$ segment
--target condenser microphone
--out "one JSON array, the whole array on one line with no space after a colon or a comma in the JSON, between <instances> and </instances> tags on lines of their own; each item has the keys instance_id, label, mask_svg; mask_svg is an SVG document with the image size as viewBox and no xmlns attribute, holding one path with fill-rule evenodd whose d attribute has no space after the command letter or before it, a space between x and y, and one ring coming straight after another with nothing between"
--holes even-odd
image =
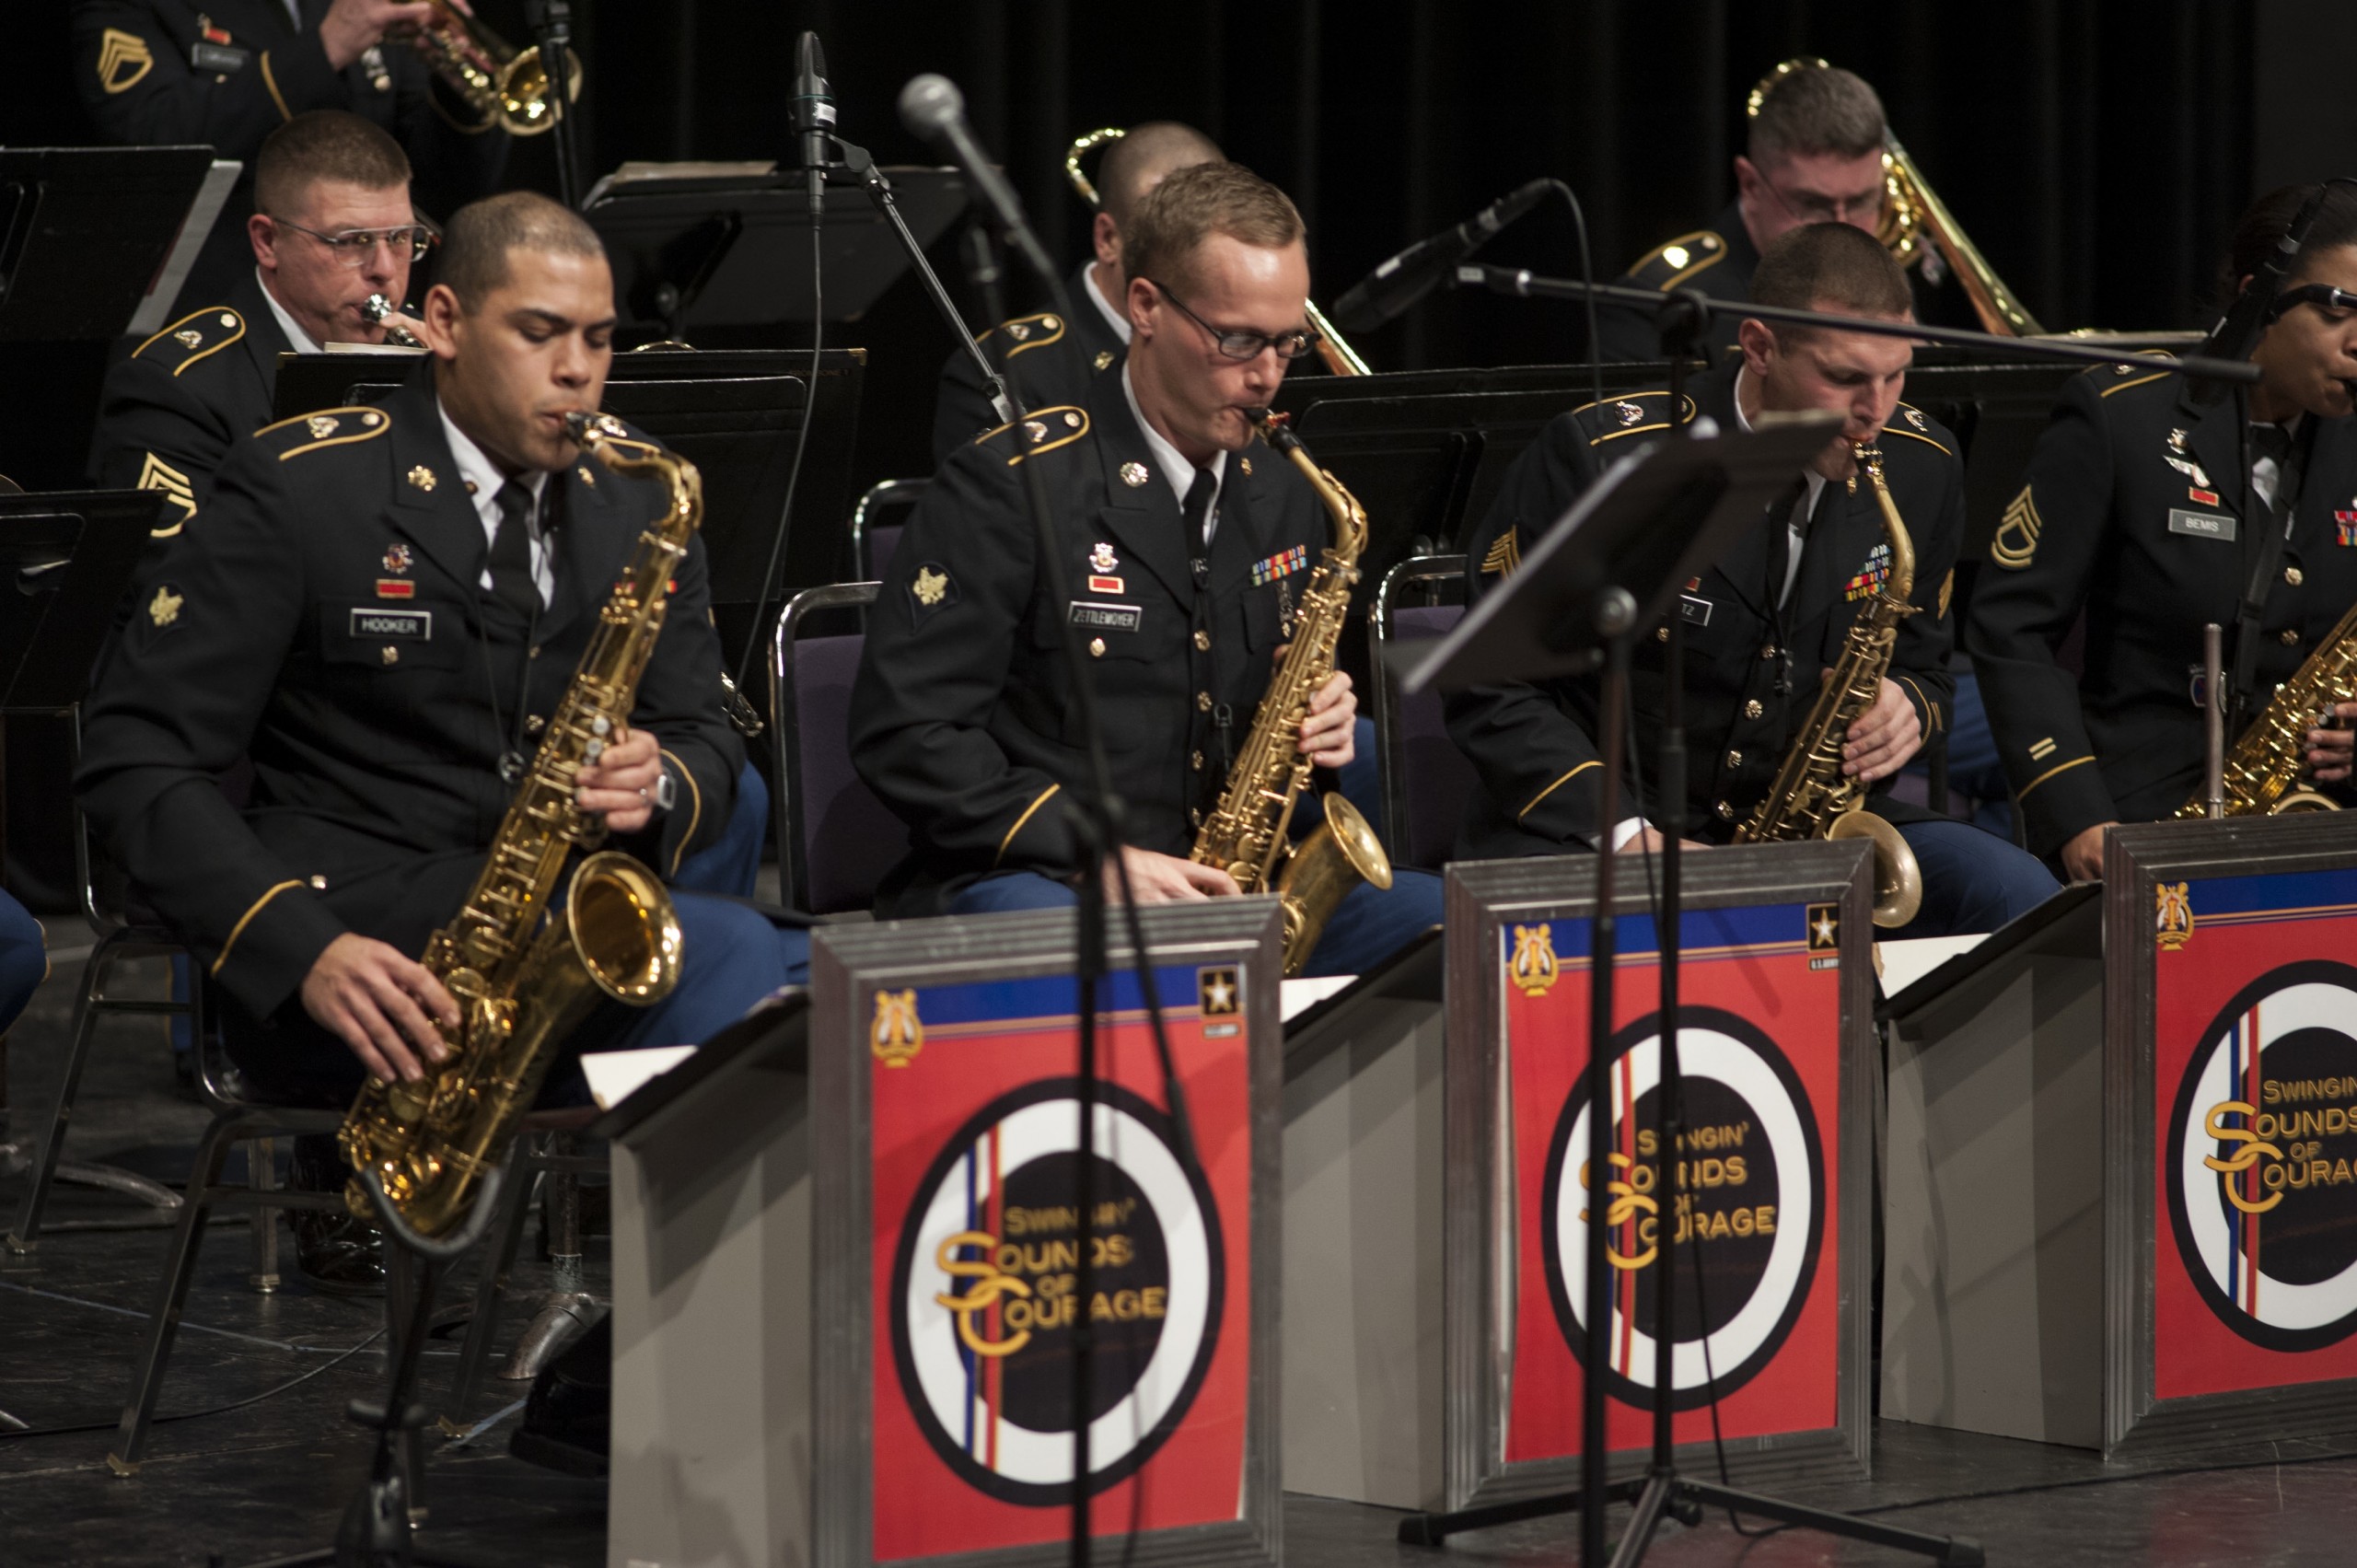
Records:
<instances>
[{"instance_id":1,"label":"condenser microphone","mask_svg":"<svg viewBox=\"0 0 2357 1568\"><path fill-rule=\"evenodd\" d=\"M797 44L796 75L789 109L791 123L799 139L801 167L808 173L813 203L822 199L823 172L831 160L831 136L837 123L837 110L825 76L825 62L822 48L816 31L803 31Z\"/></svg>"},{"instance_id":2,"label":"condenser microphone","mask_svg":"<svg viewBox=\"0 0 2357 1568\"><path fill-rule=\"evenodd\" d=\"M1329 314L1338 327L1355 333L1373 330L1394 319L1433 290L1457 266L1503 228L1533 208L1550 191L1550 180L1536 180L1504 196L1465 222L1415 244L1390 258L1337 300Z\"/></svg>"},{"instance_id":3,"label":"condenser microphone","mask_svg":"<svg viewBox=\"0 0 2357 1568\"><path fill-rule=\"evenodd\" d=\"M903 125L911 134L945 151L966 177L970 192L1006 239L1043 278L1058 282L1061 274L1029 229L1019 197L981 147L965 118L963 94L947 77L928 72L908 81L899 99L899 110Z\"/></svg>"}]
</instances>

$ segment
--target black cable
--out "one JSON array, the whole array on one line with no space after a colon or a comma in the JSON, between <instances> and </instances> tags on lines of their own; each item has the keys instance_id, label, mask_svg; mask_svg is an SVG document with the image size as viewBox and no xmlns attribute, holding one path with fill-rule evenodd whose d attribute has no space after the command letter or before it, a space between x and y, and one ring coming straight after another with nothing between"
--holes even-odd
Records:
<instances>
[{"instance_id":1,"label":"black cable","mask_svg":"<svg viewBox=\"0 0 2357 1568\"><path fill-rule=\"evenodd\" d=\"M811 365L803 413L780 516L757 596L754 613L733 680L740 691L746 682L757 646L762 641L761 623L767 613L793 515L795 497L819 393L823 338L823 205L814 200L811 214L812 283L811 295L813 308Z\"/></svg>"},{"instance_id":2,"label":"black cable","mask_svg":"<svg viewBox=\"0 0 2357 1568\"><path fill-rule=\"evenodd\" d=\"M158 1425L205 1418L237 1411L285 1392L343 1363L384 1336L385 1330L381 1326L364 1340L295 1377L245 1398L224 1404L195 1411L152 1417L150 1425ZM120 1417L96 1422L0 1431L0 1441L115 1430L120 1424Z\"/></svg>"},{"instance_id":3,"label":"black cable","mask_svg":"<svg viewBox=\"0 0 2357 1568\"><path fill-rule=\"evenodd\" d=\"M1582 283L1591 288L1595 283L1587 227L1583 208L1573 189L1564 180L1550 178L1547 181L1550 187L1561 194L1570 207L1575 227ZM1601 377L1601 349L1596 302L1592 293L1584 302L1585 325L1586 330L1592 401L1598 405L1603 401Z\"/></svg>"}]
</instances>

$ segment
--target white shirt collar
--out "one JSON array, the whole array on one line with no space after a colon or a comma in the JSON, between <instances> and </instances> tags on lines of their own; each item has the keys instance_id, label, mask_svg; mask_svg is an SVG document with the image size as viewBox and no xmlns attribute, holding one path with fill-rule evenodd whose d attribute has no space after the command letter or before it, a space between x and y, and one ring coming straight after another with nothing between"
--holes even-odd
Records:
<instances>
[{"instance_id":1,"label":"white shirt collar","mask_svg":"<svg viewBox=\"0 0 2357 1568\"><path fill-rule=\"evenodd\" d=\"M1788 598L1798 575L1805 546L1806 524L1815 513L1828 481L1821 473L1811 468L1803 470L1806 488L1803 502L1794 508L1787 526L1790 546L1787 552L1785 578L1779 594L1779 603ZM1734 407L1736 424L1742 432L1750 433L1753 428L1744 412L1742 392L1748 367L1738 364L1735 386Z\"/></svg>"},{"instance_id":2,"label":"white shirt collar","mask_svg":"<svg viewBox=\"0 0 2357 1568\"><path fill-rule=\"evenodd\" d=\"M1103 318L1125 345L1131 342L1132 326L1124 313L1114 308L1095 281L1095 262L1083 265L1078 285Z\"/></svg>"},{"instance_id":3,"label":"white shirt collar","mask_svg":"<svg viewBox=\"0 0 2357 1568\"><path fill-rule=\"evenodd\" d=\"M276 321L296 352L307 354L322 353L320 346L283 306L271 289L268 280L257 265L255 272L257 282Z\"/></svg>"},{"instance_id":4,"label":"white shirt collar","mask_svg":"<svg viewBox=\"0 0 2357 1568\"><path fill-rule=\"evenodd\" d=\"M1201 470L1159 433L1143 413L1134 393L1129 363L1125 358L1120 372L1121 388L1131 412L1145 439L1156 466L1178 497L1183 509L1186 495ZM1203 545L1208 545L1216 528L1220 494L1225 473L1225 453L1208 470L1213 480L1213 500L1205 519Z\"/></svg>"},{"instance_id":5,"label":"white shirt collar","mask_svg":"<svg viewBox=\"0 0 2357 1568\"><path fill-rule=\"evenodd\" d=\"M471 503L484 528L487 544L495 539L501 519L494 498L507 479L482 448L451 418L436 398L436 407L446 439ZM532 495L535 505L530 548L533 578L544 605L554 603L553 539L540 512L550 475L546 470L530 470L517 479ZM487 589L493 586L488 562L479 578L480 586Z\"/></svg>"}]
</instances>

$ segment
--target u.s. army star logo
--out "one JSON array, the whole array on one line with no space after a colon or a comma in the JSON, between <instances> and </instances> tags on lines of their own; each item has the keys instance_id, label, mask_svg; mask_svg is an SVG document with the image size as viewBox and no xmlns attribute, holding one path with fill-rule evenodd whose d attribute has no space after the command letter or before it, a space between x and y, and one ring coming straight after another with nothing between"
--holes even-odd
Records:
<instances>
[{"instance_id":1,"label":"u.s. army star logo","mask_svg":"<svg viewBox=\"0 0 2357 1568\"><path fill-rule=\"evenodd\" d=\"M169 585L159 585L148 606L148 612L154 625L160 628L172 624L177 619L184 601L184 596L173 592Z\"/></svg>"}]
</instances>

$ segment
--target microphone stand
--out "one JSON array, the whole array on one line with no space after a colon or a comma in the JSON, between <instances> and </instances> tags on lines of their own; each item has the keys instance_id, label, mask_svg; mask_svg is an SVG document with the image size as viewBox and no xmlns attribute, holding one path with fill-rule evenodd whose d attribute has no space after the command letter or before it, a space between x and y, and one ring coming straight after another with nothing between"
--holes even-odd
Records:
<instances>
[{"instance_id":1,"label":"microphone stand","mask_svg":"<svg viewBox=\"0 0 2357 1568\"><path fill-rule=\"evenodd\" d=\"M546 74L553 127L553 148L560 198L564 206L578 211L579 185L572 115L571 0L528 0L528 17L536 38L538 56Z\"/></svg>"},{"instance_id":2,"label":"microphone stand","mask_svg":"<svg viewBox=\"0 0 2357 1568\"><path fill-rule=\"evenodd\" d=\"M1583 1376L1580 1489L1449 1513L1411 1516L1398 1529L1402 1542L1437 1546L1448 1534L1572 1511L1581 1513L1583 1565L1604 1561L1604 1508L1610 1498L1635 1502L1634 1516L1611 1560L1613 1568L1635 1568L1665 1514L1692 1526L1709 1505L1911 1552L1959 1568L1984 1562L1980 1545L1967 1538L1929 1535L1683 1476L1674 1453L1676 1144L1683 1126L1682 1075L1678 1039L1682 835L1686 816L1682 601L1668 616L1659 795L1668 824L1662 854L1663 889L1657 934L1661 1052L1655 1188L1669 1207L1657 1220L1651 1455L1643 1480L1609 1484L1603 1368L1608 1365L1610 1310L1603 1249L1609 1234L1602 1195L1610 1146L1604 1127L1611 1113L1607 1053L1611 1030L1614 855L1608 842L1599 846L1591 963L1589 1191L1584 1288L1587 1347ZM1686 437L1685 385L1693 345L1707 330L1712 304L1696 290L1654 291L1535 276L1527 271L1469 263L1456 270L1457 283L1517 296L1627 305L1656 314L1670 357L1668 438ZM2255 383L2259 374L2253 364L2194 356L2173 361L2078 343L2019 338L1746 303L1741 314L1788 324L1919 340L2063 361L2134 365L2229 383ZM1598 818L1608 828L1615 819L1628 662L1626 638L1608 644L1600 753L1606 760Z\"/></svg>"},{"instance_id":3,"label":"microphone stand","mask_svg":"<svg viewBox=\"0 0 2357 1568\"><path fill-rule=\"evenodd\" d=\"M842 156L842 168L859 181L876 210L887 219L937 311L964 353L981 371L985 390L1003 423L1012 423L1018 417L1005 381L991 363L899 210L890 183L866 149L835 138L835 145Z\"/></svg>"}]
</instances>

